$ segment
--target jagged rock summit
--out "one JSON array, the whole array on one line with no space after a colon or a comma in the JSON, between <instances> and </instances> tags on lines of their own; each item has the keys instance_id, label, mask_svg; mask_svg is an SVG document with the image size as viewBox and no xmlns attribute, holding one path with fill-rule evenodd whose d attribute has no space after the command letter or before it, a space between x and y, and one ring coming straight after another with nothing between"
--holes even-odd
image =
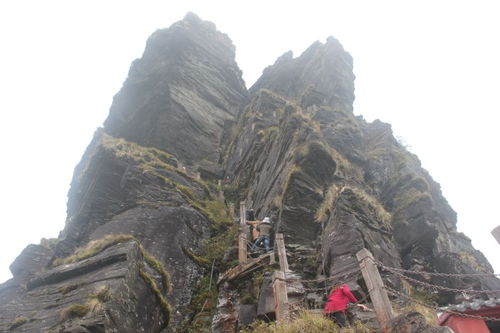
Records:
<instances>
[{"instance_id":1,"label":"jagged rock summit","mask_svg":"<svg viewBox=\"0 0 500 333\"><path fill-rule=\"evenodd\" d=\"M324 43L316 42L297 58L287 52L263 72L261 78L247 91L234 58L235 48L228 37L193 14L149 37L143 57L134 61L124 85L114 99L105 126L97 131L74 173L69 194L66 225L57 238L29 245L10 266L14 277L0 286L0 332L234 332L258 318L274 317L270 281L270 266L260 267L242 279L216 284L218 276L238 264L237 243L238 226L234 206L244 199L260 219L268 215L274 222L274 231L284 233L292 276L303 279L329 277L346 281L359 296L367 292L354 254L366 247L382 265L419 271L450 273L492 272L491 266L465 235L456 231L456 214L442 195L439 186L421 166L419 160L394 139L390 126L379 121L370 123L353 114L354 86L351 57L332 36ZM426 276L424 281L456 288L481 290L500 289L499 280L492 277L459 278ZM419 285L403 285L400 278L385 272L383 276L388 286L405 293L424 292ZM288 293L295 300L321 298L321 292L310 292L296 284ZM442 293L435 299L442 303L454 301L455 293Z\"/></svg>"},{"instance_id":2,"label":"jagged rock summit","mask_svg":"<svg viewBox=\"0 0 500 333\"><path fill-rule=\"evenodd\" d=\"M218 162L220 157L221 136L225 125L235 120L241 108L248 101L248 94L241 76L241 72L235 61L235 47L226 35L216 30L215 25L209 22L203 21L194 14L190 13L183 20L174 24L168 29L158 30L149 38L142 58L134 61L130 69L128 77L119 93L115 97L105 124L106 132L115 137L121 137L145 146L158 148L171 153L187 164L198 164L202 161Z\"/></svg>"}]
</instances>

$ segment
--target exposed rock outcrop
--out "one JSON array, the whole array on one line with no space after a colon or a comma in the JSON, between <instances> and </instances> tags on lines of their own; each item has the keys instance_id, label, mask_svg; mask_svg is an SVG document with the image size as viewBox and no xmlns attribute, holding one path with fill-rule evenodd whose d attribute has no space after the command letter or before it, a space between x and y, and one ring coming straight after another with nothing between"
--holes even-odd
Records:
<instances>
[{"instance_id":1,"label":"exposed rock outcrop","mask_svg":"<svg viewBox=\"0 0 500 333\"><path fill-rule=\"evenodd\" d=\"M377 121L370 123L353 114L354 82L351 57L333 37L324 43L316 42L296 59L288 52L265 70L261 78L247 92L234 57L234 46L227 36L217 31L214 25L188 13L185 19L151 35L142 58L134 61L121 91L116 95L104 128L98 130L74 173L69 195L66 226L58 238L27 247L10 267L14 278L0 286L0 331L48 332L233 332L258 318L273 318L270 272L273 266L259 265L247 278L216 285L217 275L236 264L237 256L235 249L237 226L229 204L245 200L259 218L271 216L275 231L284 232L292 276L298 280L322 277L345 281L359 297L367 292L354 254L366 247L382 265L422 271L450 273L492 272L491 266L465 235L456 231L456 215L440 192L440 187L421 166L417 157L407 151L393 136L390 125ZM425 281L459 288L500 289L499 280L492 277L424 277ZM298 282L288 289L290 299L321 302L322 291L308 293L309 286ZM389 286L403 291L401 279L384 271L384 281ZM453 301L455 294L441 292L439 302ZM402 320L423 327L420 318Z\"/></svg>"},{"instance_id":2,"label":"exposed rock outcrop","mask_svg":"<svg viewBox=\"0 0 500 333\"><path fill-rule=\"evenodd\" d=\"M115 96L108 118L105 122L106 131L113 136L121 137L145 146L159 148L172 154L185 163L192 164L205 160L211 162L218 162L223 131L227 123L231 123L247 100L247 92L238 67L235 61L235 47L227 36L216 30L215 25L201 19L190 13L181 21L174 24L168 29L158 30L149 38L142 58L134 61L121 91Z\"/></svg>"}]
</instances>

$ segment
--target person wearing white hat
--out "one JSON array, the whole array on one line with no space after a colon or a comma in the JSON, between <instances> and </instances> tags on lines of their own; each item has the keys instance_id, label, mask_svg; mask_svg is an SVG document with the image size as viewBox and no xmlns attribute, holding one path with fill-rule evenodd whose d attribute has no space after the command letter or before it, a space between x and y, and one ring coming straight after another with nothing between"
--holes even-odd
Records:
<instances>
[{"instance_id":1,"label":"person wearing white hat","mask_svg":"<svg viewBox=\"0 0 500 333\"><path fill-rule=\"evenodd\" d=\"M257 226L257 231L259 231L259 236L252 247L252 252L254 251L257 246L262 247L263 244L266 251L266 252L271 250L270 245L270 237L272 230L272 226L271 221L269 217L265 217L261 223Z\"/></svg>"}]
</instances>

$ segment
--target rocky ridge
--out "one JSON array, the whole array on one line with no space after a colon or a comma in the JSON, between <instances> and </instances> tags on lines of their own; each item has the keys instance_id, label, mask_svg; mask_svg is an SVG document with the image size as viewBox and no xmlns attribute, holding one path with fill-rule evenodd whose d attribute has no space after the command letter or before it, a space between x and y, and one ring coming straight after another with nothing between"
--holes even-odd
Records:
<instances>
[{"instance_id":1,"label":"rocky ridge","mask_svg":"<svg viewBox=\"0 0 500 333\"><path fill-rule=\"evenodd\" d=\"M48 332L233 332L260 316L272 315L269 299L269 269L258 271L250 278L216 287L216 275L235 265L236 225L228 204L245 200L260 218L271 216L278 231L284 233L292 272L301 278L337 277L351 284L356 292L363 293L364 286L355 257L356 251L367 247L382 264L414 270L449 273L492 272L491 266L465 235L456 231L456 216L437 184L421 166L417 157L406 150L393 136L390 125L377 121L370 123L353 114L354 86L351 57L333 37L324 43L316 42L296 59L289 51L277 60L250 89L246 89L234 57L235 48L227 36L217 31L214 25L189 13L183 20L151 35L142 58L134 61L121 91L116 95L103 129L98 130L75 171L69 195L66 225L59 238L28 246L10 267L14 277L0 286L0 331ZM481 277L461 279L429 277L427 281L464 289L500 289L499 279ZM386 275L389 286L403 291L399 278ZM440 294L442 304L454 300L455 294Z\"/></svg>"}]
</instances>

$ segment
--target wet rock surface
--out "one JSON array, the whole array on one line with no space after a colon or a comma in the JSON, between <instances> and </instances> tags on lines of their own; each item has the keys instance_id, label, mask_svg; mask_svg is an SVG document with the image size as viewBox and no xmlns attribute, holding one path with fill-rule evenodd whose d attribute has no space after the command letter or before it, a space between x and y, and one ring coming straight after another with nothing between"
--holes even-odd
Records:
<instances>
[{"instance_id":1,"label":"wet rock surface","mask_svg":"<svg viewBox=\"0 0 500 333\"><path fill-rule=\"evenodd\" d=\"M49 270L29 281L28 285L0 291L2 301L1 310L0 331L47 332L122 332L159 331L166 323L166 318L151 289L141 277L139 271L145 264L136 242L129 242L116 245L105 250L96 256L77 263L59 266ZM12 323L19 317L27 318L27 322L15 329L11 329Z\"/></svg>"},{"instance_id":2,"label":"wet rock surface","mask_svg":"<svg viewBox=\"0 0 500 333\"><path fill-rule=\"evenodd\" d=\"M390 125L377 121L370 123L353 114L354 82L351 57L333 37L324 43L316 42L297 58L286 52L247 92L234 57L235 48L227 36L217 31L214 25L188 13L185 19L151 35L142 58L134 61L121 91L116 95L104 128L98 130L75 170L69 194L66 225L57 239L43 241L38 245L29 245L11 265L14 278L0 285L0 331L39 332L233 332L257 318L275 318L271 281L273 266L260 266L244 280L214 288L217 275L237 263L236 229L231 223L229 204L245 200L248 208L254 208L257 219L270 216L275 232L284 233L290 269L297 280L330 277L330 281L343 280L360 296L367 292L354 254L366 247L382 265L420 271L450 273L493 272L487 260L456 227L456 214L442 195L440 187L421 166L419 160L394 138ZM453 278L422 276L422 280L455 288L500 289L499 279L486 277ZM298 282L289 289L289 297L296 302L322 303L322 290L309 292L316 285ZM59 263L82 252L84 247L112 236L134 237L67 263ZM425 326L418 315L396 318L402 332L439 332ZM382 278L391 287L403 291L401 279L385 271ZM172 292L168 292L158 266L170 273ZM455 293L439 293L440 303L454 301ZM97 302L93 299L104 287L110 295ZM198 317L200 325L189 326ZM86 311L77 305L89 305Z\"/></svg>"}]
</instances>

